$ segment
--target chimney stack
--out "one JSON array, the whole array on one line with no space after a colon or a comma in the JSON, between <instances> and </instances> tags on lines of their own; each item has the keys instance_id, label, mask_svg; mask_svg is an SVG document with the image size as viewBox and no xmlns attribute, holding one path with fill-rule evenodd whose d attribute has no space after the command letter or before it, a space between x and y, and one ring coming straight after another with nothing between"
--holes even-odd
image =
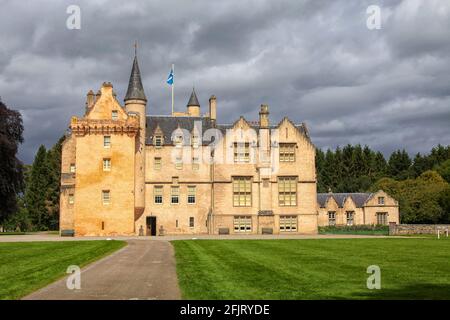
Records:
<instances>
[{"instance_id":1,"label":"chimney stack","mask_svg":"<svg viewBox=\"0 0 450 320\"><path fill-rule=\"evenodd\" d=\"M93 105L95 101L94 98L94 93L91 89L87 94L86 103L86 112L88 112L88 111Z\"/></svg>"},{"instance_id":2,"label":"chimney stack","mask_svg":"<svg viewBox=\"0 0 450 320\"><path fill-rule=\"evenodd\" d=\"M261 108L259 113L259 117L260 127L268 127L269 125L269 109L268 105L262 104L261 103Z\"/></svg>"},{"instance_id":3,"label":"chimney stack","mask_svg":"<svg viewBox=\"0 0 450 320\"><path fill-rule=\"evenodd\" d=\"M215 95L212 95L209 100L209 114L211 121L215 124L217 116L216 98Z\"/></svg>"}]
</instances>

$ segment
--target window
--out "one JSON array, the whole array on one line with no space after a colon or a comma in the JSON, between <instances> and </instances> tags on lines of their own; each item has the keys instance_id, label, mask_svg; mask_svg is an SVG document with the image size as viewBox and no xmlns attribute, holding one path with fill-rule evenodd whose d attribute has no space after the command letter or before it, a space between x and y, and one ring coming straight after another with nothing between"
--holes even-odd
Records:
<instances>
[{"instance_id":1,"label":"window","mask_svg":"<svg viewBox=\"0 0 450 320\"><path fill-rule=\"evenodd\" d=\"M279 203L279 206L296 206L297 204L297 178L295 177L279 177L278 180Z\"/></svg>"},{"instance_id":2,"label":"window","mask_svg":"<svg viewBox=\"0 0 450 320\"><path fill-rule=\"evenodd\" d=\"M252 228L252 221L251 216L234 216L234 222L233 220L234 226L234 232L237 233L242 233L251 232Z\"/></svg>"},{"instance_id":3,"label":"window","mask_svg":"<svg viewBox=\"0 0 450 320\"><path fill-rule=\"evenodd\" d=\"M76 167L74 163L71 163L70 166L70 173L75 173L76 171Z\"/></svg>"},{"instance_id":4,"label":"window","mask_svg":"<svg viewBox=\"0 0 450 320\"><path fill-rule=\"evenodd\" d=\"M103 161L103 171L110 171L111 169L111 159L109 158L104 158Z\"/></svg>"},{"instance_id":5,"label":"window","mask_svg":"<svg viewBox=\"0 0 450 320\"><path fill-rule=\"evenodd\" d=\"M385 203L385 198L383 197L378 197L378 204L380 205L384 205Z\"/></svg>"},{"instance_id":6,"label":"window","mask_svg":"<svg viewBox=\"0 0 450 320\"><path fill-rule=\"evenodd\" d=\"M296 144L294 143L280 143L279 146L279 161L282 162L294 162L295 160L295 152Z\"/></svg>"},{"instance_id":7,"label":"window","mask_svg":"<svg viewBox=\"0 0 450 320\"><path fill-rule=\"evenodd\" d=\"M252 196L251 192L252 184L251 177L234 177L233 180L233 206L240 207L246 207L251 206L251 196Z\"/></svg>"},{"instance_id":8,"label":"window","mask_svg":"<svg viewBox=\"0 0 450 320\"><path fill-rule=\"evenodd\" d=\"M175 162L175 168L179 170L181 170L183 168L182 157L178 156L177 155Z\"/></svg>"},{"instance_id":9,"label":"window","mask_svg":"<svg viewBox=\"0 0 450 320\"><path fill-rule=\"evenodd\" d=\"M103 190L102 193L102 199L103 205L107 205L110 204L110 191L108 190Z\"/></svg>"},{"instance_id":10,"label":"window","mask_svg":"<svg viewBox=\"0 0 450 320\"><path fill-rule=\"evenodd\" d=\"M68 199L68 203L70 204L74 204L74 194L69 194Z\"/></svg>"},{"instance_id":11,"label":"window","mask_svg":"<svg viewBox=\"0 0 450 320\"><path fill-rule=\"evenodd\" d=\"M188 204L195 204L196 202L196 187L194 186L188 186L188 193L187 200Z\"/></svg>"},{"instance_id":12,"label":"window","mask_svg":"<svg viewBox=\"0 0 450 320\"><path fill-rule=\"evenodd\" d=\"M154 145L159 148L160 147L162 146L163 140L161 135L157 135L156 137L155 135Z\"/></svg>"},{"instance_id":13,"label":"window","mask_svg":"<svg viewBox=\"0 0 450 320\"><path fill-rule=\"evenodd\" d=\"M197 157L193 157L192 160L192 169L195 170L199 170L199 158Z\"/></svg>"},{"instance_id":14,"label":"window","mask_svg":"<svg viewBox=\"0 0 450 320\"><path fill-rule=\"evenodd\" d=\"M154 160L154 170L159 170L157 171L161 170L162 160L160 157L155 157Z\"/></svg>"},{"instance_id":15,"label":"window","mask_svg":"<svg viewBox=\"0 0 450 320\"><path fill-rule=\"evenodd\" d=\"M336 225L336 212L332 211L328 212L328 221L330 226L332 226Z\"/></svg>"},{"instance_id":16,"label":"window","mask_svg":"<svg viewBox=\"0 0 450 320\"><path fill-rule=\"evenodd\" d=\"M380 225L387 225L387 213L377 213L377 224Z\"/></svg>"},{"instance_id":17,"label":"window","mask_svg":"<svg viewBox=\"0 0 450 320\"><path fill-rule=\"evenodd\" d=\"M104 148L110 148L111 144L111 136L104 136Z\"/></svg>"},{"instance_id":18,"label":"window","mask_svg":"<svg viewBox=\"0 0 450 320\"><path fill-rule=\"evenodd\" d=\"M287 232L296 232L297 230L297 216L280 216L280 231Z\"/></svg>"},{"instance_id":19,"label":"window","mask_svg":"<svg viewBox=\"0 0 450 320\"><path fill-rule=\"evenodd\" d=\"M179 202L179 187L171 187L171 203L174 204L178 204Z\"/></svg>"},{"instance_id":20,"label":"window","mask_svg":"<svg viewBox=\"0 0 450 320\"><path fill-rule=\"evenodd\" d=\"M174 143L176 147L180 148L182 146L183 140L183 136L181 135L176 135L174 138Z\"/></svg>"},{"instance_id":21,"label":"window","mask_svg":"<svg viewBox=\"0 0 450 320\"><path fill-rule=\"evenodd\" d=\"M117 110L113 110L112 113L112 120L118 120L118 111Z\"/></svg>"},{"instance_id":22,"label":"window","mask_svg":"<svg viewBox=\"0 0 450 320\"><path fill-rule=\"evenodd\" d=\"M190 217L189 220L189 227L192 228L194 227L194 217Z\"/></svg>"},{"instance_id":23,"label":"window","mask_svg":"<svg viewBox=\"0 0 450 320\"><path fill-rule=\"evenodd\" d=\"M250 161L250 143L246 142L245 143L239 142L235 142L234 145L234 162L246 162L246 163Z\"/></svg>"},{"instance_id":24,"label":"window","mask_svg":"<svg viewBox=\"0 0 450 320\"><path fill-rule=\"evenodd\" d=\"M154 203L157 204L162 204L163 202L163 187L161 186L154 186Z\"/></svg>"},{"instance_id":25,"label":"window","mask_svg":"<svg viewBox=\"0 0 450 320\"><path fill-rule=\"evenodd\" d=\"M350 226L354 224L354 211L347 211L346 214L347 225Z\"/></svg>"},{"instance_id":26,"label":"window","mask_svg":"<svg viewBox=\"0 0 450 320\"><path fill-rule=\"evenodd\" d=\"M199 146L199 139L198 135L193 135L192 138L192 147L194 148L198 148Z\"/></svg>"},{"instance_id":27,"label":"window","mask_svg":"<svg viewBox=\"0 0 450 320\"><path fill-rule=\"evenodd\" d=\"M104 230L105 228L105 223L103 220L101 224L101 229Z\"/></svg>"}]
</instances>

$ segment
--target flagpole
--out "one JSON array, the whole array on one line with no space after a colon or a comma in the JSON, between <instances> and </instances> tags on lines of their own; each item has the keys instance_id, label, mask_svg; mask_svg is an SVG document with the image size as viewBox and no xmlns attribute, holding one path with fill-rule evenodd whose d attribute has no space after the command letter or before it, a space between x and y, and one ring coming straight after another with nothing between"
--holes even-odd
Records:
<instances>
[{"instance_id":1,"label":"flagpole","mask_svg":"<svg viewBox=\"0 0 450 320\"><path fill-rule=\"evenodd\" d=\"M172 90L172 117L174 114L174 81L172 81L172 86L171 84ZM174 64L172 64L172 74L174 78Z\"/></svg>"}]
</instances>

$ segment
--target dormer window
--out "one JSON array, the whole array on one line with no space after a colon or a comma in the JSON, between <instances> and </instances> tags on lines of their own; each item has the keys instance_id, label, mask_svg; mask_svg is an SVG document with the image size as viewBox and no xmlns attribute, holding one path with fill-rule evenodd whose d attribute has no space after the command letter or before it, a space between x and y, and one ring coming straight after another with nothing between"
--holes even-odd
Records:
<instances>
[{"instance_id":1,"label":"dormer window","mask_svg":"<svg viewBox=\"0 0 450 320\"><path fill-rule=\"evenodd\" d=\"M155 135L154 141L154 145L157 147L161 147L162 145L163 140L161 135L157 135L156 137Z\"/></svg>"},{"instance_id":2,"label":"dormer window","mask_svg":"<svg viewBox=\"0 0 450 320\"><path fill-rule=\"evenodd\" d=\"M174 143L176 147L181 147L182 145L183 140L183 136L181 135L176 135L174 139Z\"/></svg>"},{"instance_id":3,"label":"dormer window","mask_svg":"<svg viewBox=\"0 0 450 320\"><path fill-rule=\"evenodd\" d=\"M234 162L237 163L243 163L241 162L248 163L250 160L250 144L247 142L234 142L233 146L234 148Z\"/></svg>"},{"instance_id":4,"label":"dormer window","mask_svg":"<svg viewBox=\"0 0 450 320\"><path fill-rule=\"evenodd\" d=\"M113 110L112 113L111 117L112 115L112 120L118 120L118 112L117 110Z\"/></svg>"}]
</instances>

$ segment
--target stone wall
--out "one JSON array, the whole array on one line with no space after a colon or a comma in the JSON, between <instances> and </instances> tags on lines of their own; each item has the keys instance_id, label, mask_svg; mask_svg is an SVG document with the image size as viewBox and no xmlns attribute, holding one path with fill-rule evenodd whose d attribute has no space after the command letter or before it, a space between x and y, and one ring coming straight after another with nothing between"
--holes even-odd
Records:
<instances>
[{"instance_id":1,"label":"stone wall","mask_svg":"<svg viewBox=\"0 0 450 320\"><path fill-rule=\"evenodd\" d=\"M437 234L437 230L440 230L442 235L445 235L446 230L450 230L450 224L443 225L445 224L402 224L390 223L389 228L389 235L395 235L418 234Z\"/></svg>"}]
</instances>

